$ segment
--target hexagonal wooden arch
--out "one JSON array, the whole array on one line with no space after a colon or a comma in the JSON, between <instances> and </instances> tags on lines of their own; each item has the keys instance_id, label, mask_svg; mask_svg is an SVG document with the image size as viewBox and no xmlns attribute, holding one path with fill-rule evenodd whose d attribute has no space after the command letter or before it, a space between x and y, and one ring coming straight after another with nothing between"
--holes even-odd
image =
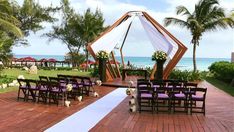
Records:
<instances>
[{"instance_id":1,"label":"hexagonal wooden arch","mask_svg":"<svg viewBox=\"0 0 234 132\"><path fill-rule=\"evenodd\" d=\"M184 45L169 32L155 20L148 14L146 12L142 11L130 11L125 14L110 27L98 37L92 42L88 44L87 48L89 52L94 58L97 62L96 56L91 46L94 43L103 36L109 32L110 32L116 27L122 23L122 22L130 17L130 13L135 12L140 12L154 27L155 28L163 35L160 31L161 30L171 38L178 46L178 48L175 54L171 60L168 63L164 69L164 73L163 78L166 79L169 75L173 69L182 57L188 48L184 46ZM107 81L113 81L113 79L117 77L121 77L119 69L117 65L113 51L112 50L111 54L116 67L117 67L117 73L113 74L111 74L112 69L113 70L111 65L109 61L108 61L107 65L108 63L111 67L112 68L107 68L106 74L107 78ZM124 59L122 51L124 43L123 41L123 43L120 49L121 57L123 65L124 65ZM156 65L154 65L154 68L152 73L151 74L150 78L153 79L156 71ZM125 41L126 37L125 35L124 41ZM129 27L130 29L130 26Z\"/></svg>"}]
</instances>

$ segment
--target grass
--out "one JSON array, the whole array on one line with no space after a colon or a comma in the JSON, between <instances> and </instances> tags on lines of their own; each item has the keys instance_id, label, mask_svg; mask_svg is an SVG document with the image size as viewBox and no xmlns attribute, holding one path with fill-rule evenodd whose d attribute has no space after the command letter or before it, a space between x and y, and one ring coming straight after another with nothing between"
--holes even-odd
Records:
<instances>
[{"instance_id":1,"label":"grass","mask_svg":"<svg viewBox=\"0 0 234 132\"><path fill-rule=\"evenodd\" d=\"M216 78L207 77L205 80L207 81L218 88L224 91L232 96L234 96L234 87L233 87L226 83L222 81L215 79Z\"/></svg>"},{"instance_id":2,"label":"grass","mask_svg":"<svg viewBox=\"0 0 234 132\"><path fill-rule=\"evenodd\" d=\"M45 76L56 77L57 75L57 74L74 75L86 76L90 76L90 73L88 72L82 72L73 70L69 71L63 70L38 70L38 74L29 74L27 71L19 69L12 68L14 69L4 69L3 71L3 75L6 75L10 77L16 78L20 75L22 75L27 79L39 79L38 76Z\"/></svg>"},{"instance_id":3,"label":"grass","mask_svg":"<svg viewBox=\"0 0 234 132\"><path fill-rule=\"evenodd\" d=\"M3 75L7 75L7 77L14 78L16 79L19 75L23 75L26 79L39 79L38 75L39 76L43 76L56 77L58 73L59 74L72 75L87 76L90 76L90 73L88 72L82 72L73 70L69 71L63 70L38 70L38 74L34 75L36 74L29 74L27 71L19 69L14 68L12 69L4 69L3 71ZM19 89L16 87L7 87L9 88L1 89L0 88L0 93L4 93L12 91L15 91Z\"/></svg>"}]
</instances>

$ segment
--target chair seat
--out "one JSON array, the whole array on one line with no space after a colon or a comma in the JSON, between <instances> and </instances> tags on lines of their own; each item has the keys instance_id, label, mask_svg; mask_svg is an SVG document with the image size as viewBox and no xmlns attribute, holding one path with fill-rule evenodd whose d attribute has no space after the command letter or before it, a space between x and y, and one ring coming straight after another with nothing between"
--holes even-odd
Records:
<instances>
[{"instance_id":1,"label":"chair seat","mask_svg":"<svg viewBox=\"0 0 234 132\"><path fill-rule=\"evenodd\" d=\"M141 98L152 98L152 94L146 93L142 93L141 96Z\"/></svg>"},{"instance_id":2,"label":"chair seat","mask_svg":"<svg viewBox=\"0 0 234 132\"><path fill-rule=\"evenodd\" d=\"M186 98L185 94L181 93L177 93L179 94L174 94L174 97L179 98Z\"/></svg>"},{"instance_id":3,"label":"chair seat","mask_svg":"<svg viewBox=\"0 0 234 132\"><path fill-rule=\"evenodd\" d=\"M39 91L47 91L47 88L40 88Z\"/></svg>"},{"instance_id":4,"label":"chair seat","mask_svg":"<svg viewBox=\"0 0 234 132\"><path fill-rule=\"evenodd\" d=\"M25 86L19 86L20 89L27 89L29 87Z\"/></svg>"},{"instance_id":5,"label":"chair seat","mask_svg":"<svg viewBox=\"0 0 234 132\"><path fill-rule=\"evenodd\" d=\"M196 95L192 95L192 100L195 100L200 101L204 100L204 97L202 96Z\"/></svg>"},{"instance_id":6,"label":"chair seat","mask_svg":"<svg viewBox=\"0 0 234 132\"><path fill-rule=\"evenodd\" d=\"M34 86L29 87L30 90L38 90L38 87Z\"/></svg>"},{"instance_id":7,"label":"chair seat","mask_svg":"<svg viewBox=\"0 0 234 132\"><path fill-rule=\"evenodd\" d=\"M166 99L170 97L168 95L163 93L159 93L158 96L159 99Z\"/></svg>"}]
</instances>

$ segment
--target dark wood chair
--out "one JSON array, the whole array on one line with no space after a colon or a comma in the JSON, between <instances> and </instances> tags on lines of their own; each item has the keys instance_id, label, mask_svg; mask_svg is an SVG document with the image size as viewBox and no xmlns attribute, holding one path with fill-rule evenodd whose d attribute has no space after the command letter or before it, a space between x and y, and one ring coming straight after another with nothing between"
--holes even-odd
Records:
<instances>
[{"instance_id":1,"label":"dark wood chair","mask_svg":"<svg viewBox=\"0 0 234 132\"><path fill-rule=\"evenodd\" d=\"M28 88L28 84L26 79L17 79L18 83L19 83L18 94L17 100L22 99L23 99L25 102L27 98ZM23 97L20 96L21 91L23 93Z\"/></svg>"},{"instance_id":2,"label":"dark wood chair","mask_svg":"<svg viewBox=\"0 0 234 132\"><path fill-rule=\"evenodd\" d=\"M42 81L47 81L48 83L49 80L47 76L39 76L39 80Z\"/></svg>"},{"instance_id":3,"label":"dark wood chair","mask_svg":"<svg viewBox=\"0 0 234 132\"><path fill-rule=\"evenodd\" d=\"M184 112L188 113L188 101L187 103L188 96L188 92L187 92L189 89L182 87L181 88L177 87L175 88L173 88L171 92L171 103L173 110L173 112Z\"/></svg>"},{"instance_id":4,"label":"dark wood chair","mask_svg":"<svg viewBox=\"0 0 234 132\"><path fill-rule=\"evenodd\" d=\"M158 87L155 92L155 97L154 95L155 103L156 110L157 114L159 112L166 112L170 113L171 109L171 95L170 95L172 88L164 87ZM164 109L165 108L167 109Z\"/></svg>"},{"instance_id":5,"label":"dark wood chair","mask_svg":"<svg viewBox=\"0 0 234 132\"><path fill-rule=\"evenodd\" d=\"M206 110L205 108L205 104L206 98L207 88L194 88L190 89L191 93L193 93L193 92L196 94L190 94L189 100L190 102L190 110L191 114L194 113L203 113L205 115ZM194 106L193 103L193 101L200 102L201 102L201 105L198 105L198 104Z\"/></svg>"},{"instance_id":6,"label":"dark wood chair","mask_svg":"<svg viewBox=\"0 0 234 132\"><path fill-rule=\"evenodd\" d=\"M60 83L59 82L51 81L49 83L49 104L54 103L58 105L59 105L59 99L62 97L64 97L64 92L60 86ZM52 101L53 99L53 103Z\"/></svg>"},{"instance_id":7,"label":"dark wood chair","mask_svg":"<svg viewBox=\"0 0 234 132\"><path fill-rule=\"evenodd\" d=\"M50 88L49 83L48 81L42 81L44 80L38 82L38 102L48 103L47 102L49 91L49 86Z\"/></svg>"},{"instance_id":8,"label":"dark wood chair","mask_svg":"<svg viewBox=\"0 0 234 132\"><path fill-rule=\"evenodd\" d=\"M37 96L38 98L37 92L38 94L38 81L37 80L27 79L28 91L27 96L27 100L26 98L27 102L29 100L33 100L31 101L36 102Z\"/></svg>"},{"instance_id":9,"label":"dark wood chair","mask_svg":"<svg viewBox=\"0 0 234 132\"><path fill-rule=\"evenodd\" d=\"M144 81L139 81L141 82L137 82L137 98L139 109L140 114L142 110L143 111L151 111L153 114L154 110L154 95L153 88L151 86L150 82Z\"/></svg>"},{"instance_id":10,"label":"dark wood chair","mask_svg":"<svg viewBox=\"0 0 234 132\"><path fill-rule=\"evenodd\" d=\"M87 96L89 96L90 91L91 93L91 87L93 90L93 87L94 83L92 81L90 77L82 77L83 84L84 90Z\"/></svg>"}]
</instances>

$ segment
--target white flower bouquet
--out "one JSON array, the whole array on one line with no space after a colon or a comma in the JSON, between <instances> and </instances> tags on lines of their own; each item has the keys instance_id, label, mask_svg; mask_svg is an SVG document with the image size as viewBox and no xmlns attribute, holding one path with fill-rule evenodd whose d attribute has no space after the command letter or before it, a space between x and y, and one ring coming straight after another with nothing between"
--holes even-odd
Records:
<instances>
[{"instance_id":1,"label":"white flower bouquet","mask_svg":"<svg viewBox=\"0 0 234 132\"><path fill-rule=\"evenodd\" d=\"M157 51L153 53L152 58L153 61L166 61L167 59L167 53L166 53L163 51Z\"/></svg>"},{"instance_id":2,"label":"white flower bouquet","mask_svg":"<svg viewBox=\"0 0 234 132\"><path fill-rule=\"evenodd\" d=\"M71 91L73 87L72 84L67 84L66 87L67 91Z\"/></svg>"},{"instance_id":3,"label":"white flower bouquet","mask_svg":"<svg viewBox=\"0 0 234 132\"><path fill-rule=\"evenodd\" d=\"M108 55L107 51L101 50L99 52L98 51L96 55L97 59L108 59L109 57L109 53Z\"/></svg>"}]
</instances>

